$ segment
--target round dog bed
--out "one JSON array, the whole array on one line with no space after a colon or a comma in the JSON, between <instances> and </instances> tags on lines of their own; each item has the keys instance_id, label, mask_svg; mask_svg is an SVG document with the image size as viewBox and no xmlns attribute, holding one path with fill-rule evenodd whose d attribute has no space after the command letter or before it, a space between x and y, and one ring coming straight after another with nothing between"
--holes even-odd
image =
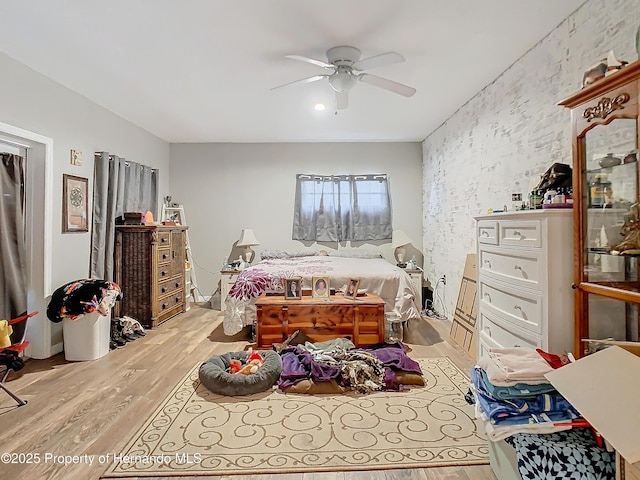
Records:
<instances>
[{"instance_id":1,"label":"round dog bed","mask_svg":"<svg viewBox=\"0 0 640 480\"><path fill-rule=\"evenodd\" d=\"M264 362L255 373L245 375L228 373L229 362L233 359L245 362L248 356L247 352L231 352L209 358L199 369L199 377L202 384L214 393L231 396L248 395L268 390L277 382L282 370L282 362L279 354L271 350L259 352L263 358Z\"/></svg>"}]
</instances>

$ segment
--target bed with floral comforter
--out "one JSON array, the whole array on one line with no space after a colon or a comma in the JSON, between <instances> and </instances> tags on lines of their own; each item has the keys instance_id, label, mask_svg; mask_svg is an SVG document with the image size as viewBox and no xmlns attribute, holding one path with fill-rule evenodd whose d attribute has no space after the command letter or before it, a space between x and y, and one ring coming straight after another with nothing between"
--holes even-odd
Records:
<instances>
[{"instance_id":1,"label":"bed with floral comforter","mask_svg":"<svg viewBox=\"0 0 640 480\"><path fill-rule=\"evenodd\" d=\"M415 289L410 277L405 271L381 258L359 258L312 255L302 257L265 259L255 265L242 270L226 299L221 299L225 304L224 331L226 335L236 335L245 326L254 324L256 317L255 300L264 292L283 292L283 278L302 277L303 288L310 288L313 276L329 276L330 288L338 290L343 289L351 278L361 279L359 289L379 296L386 301L385 312L393 312L403 321L420 318L421 307L416 300L419 296Z\"/></svg>"}]
</instances>

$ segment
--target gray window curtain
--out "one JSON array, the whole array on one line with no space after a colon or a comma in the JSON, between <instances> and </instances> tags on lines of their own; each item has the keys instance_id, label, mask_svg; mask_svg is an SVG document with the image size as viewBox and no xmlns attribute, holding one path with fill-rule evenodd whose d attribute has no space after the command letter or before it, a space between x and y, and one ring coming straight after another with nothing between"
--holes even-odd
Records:
<instances>
[{"instance_id":1,"label":"gray window curtain","mask_svg":"<svg viewBox=\"0 0 640 480\"><path fill-rule=\"evenodd\" d=\"M391 203L387 176L383 174L327 176L300 174L296 175L296 188L292 239L297 240L331 242L385 240L392 238L392 222Z\"/></svg>"},{"instance_id":2,"label":"gray window curtain","mask_svg":"<svg viewBox=\"0 0 640 480\"><path fill-rule=\"evenodd\" d=\"M2 296L0 300L0 318L7 319L12 319L25 313L27 309L27 271L25 225L25 196L24 192L25 184L25 161L22 156L6 153L0 153L0 193L2 200L0 204L0 257L1 261L0 276L0 290Z\"/></svg>"},{"instance_id":3,"label":"gray window curtain","mask_svg":"<svg viewBox=\"0 0 640 480\"><path fill-rule=\"evenodd\" d=\"M115 219L123 216L124 212L144 212L151 211L157 219L157 203L158 171L150 167L126 160L120 157L103 152L95 153L94 170L93 220L90 268L90 277L113 281L113 273L115 238Z\"/></svg>"}]
</instances>

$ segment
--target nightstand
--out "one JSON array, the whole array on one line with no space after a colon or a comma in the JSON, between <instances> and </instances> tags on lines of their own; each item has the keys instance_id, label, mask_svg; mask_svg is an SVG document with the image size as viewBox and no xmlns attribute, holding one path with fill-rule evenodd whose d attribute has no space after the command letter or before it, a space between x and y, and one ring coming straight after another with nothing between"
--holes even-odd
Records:
<instances>
[{"instance_id":1,"label":"nightstand","mask_svg":"<svg viewBox=\"0 0 640 480\"><path fill-rule=\"evenodd\" d=\"M221 285L220 289L221 291L221 311L225 312L225 301L228 295L231 288L234 284L240 272L239 270L221 270Z\"/></svg>"},{"instance_id":2,"label":"nightstand","mask_svg":"<svg viewBox=\"0 0 640 480\"><path fill-rule=\"evenodd\" d=\"M423 309L422 298L422 283L423 273L421 270L405 269L404 270L411 278L411 280L417 293L416 302L418 304L420 311Z\"/></svg>"}]
</instances>

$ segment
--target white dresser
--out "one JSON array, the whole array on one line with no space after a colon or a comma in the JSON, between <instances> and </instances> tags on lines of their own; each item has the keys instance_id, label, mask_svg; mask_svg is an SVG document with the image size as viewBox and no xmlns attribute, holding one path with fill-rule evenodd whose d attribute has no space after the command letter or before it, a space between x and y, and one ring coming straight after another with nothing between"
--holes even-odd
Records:
<instances>
[{"instance_id":1,"label":"white dresser","mask_svg":"<svg viewBox=\"0 0 640 480\"><path fill-rule=\"evenodd\" d=\"M573 275L573 226L571 209L544 209L506 213L489 214L475 217L477 222L478 318L478 349L480 356L490 348L523 347L541 348L546 351L560 354L573 351L574 338L573 297L572 283Z\"/></svg>"}]
</instances>

